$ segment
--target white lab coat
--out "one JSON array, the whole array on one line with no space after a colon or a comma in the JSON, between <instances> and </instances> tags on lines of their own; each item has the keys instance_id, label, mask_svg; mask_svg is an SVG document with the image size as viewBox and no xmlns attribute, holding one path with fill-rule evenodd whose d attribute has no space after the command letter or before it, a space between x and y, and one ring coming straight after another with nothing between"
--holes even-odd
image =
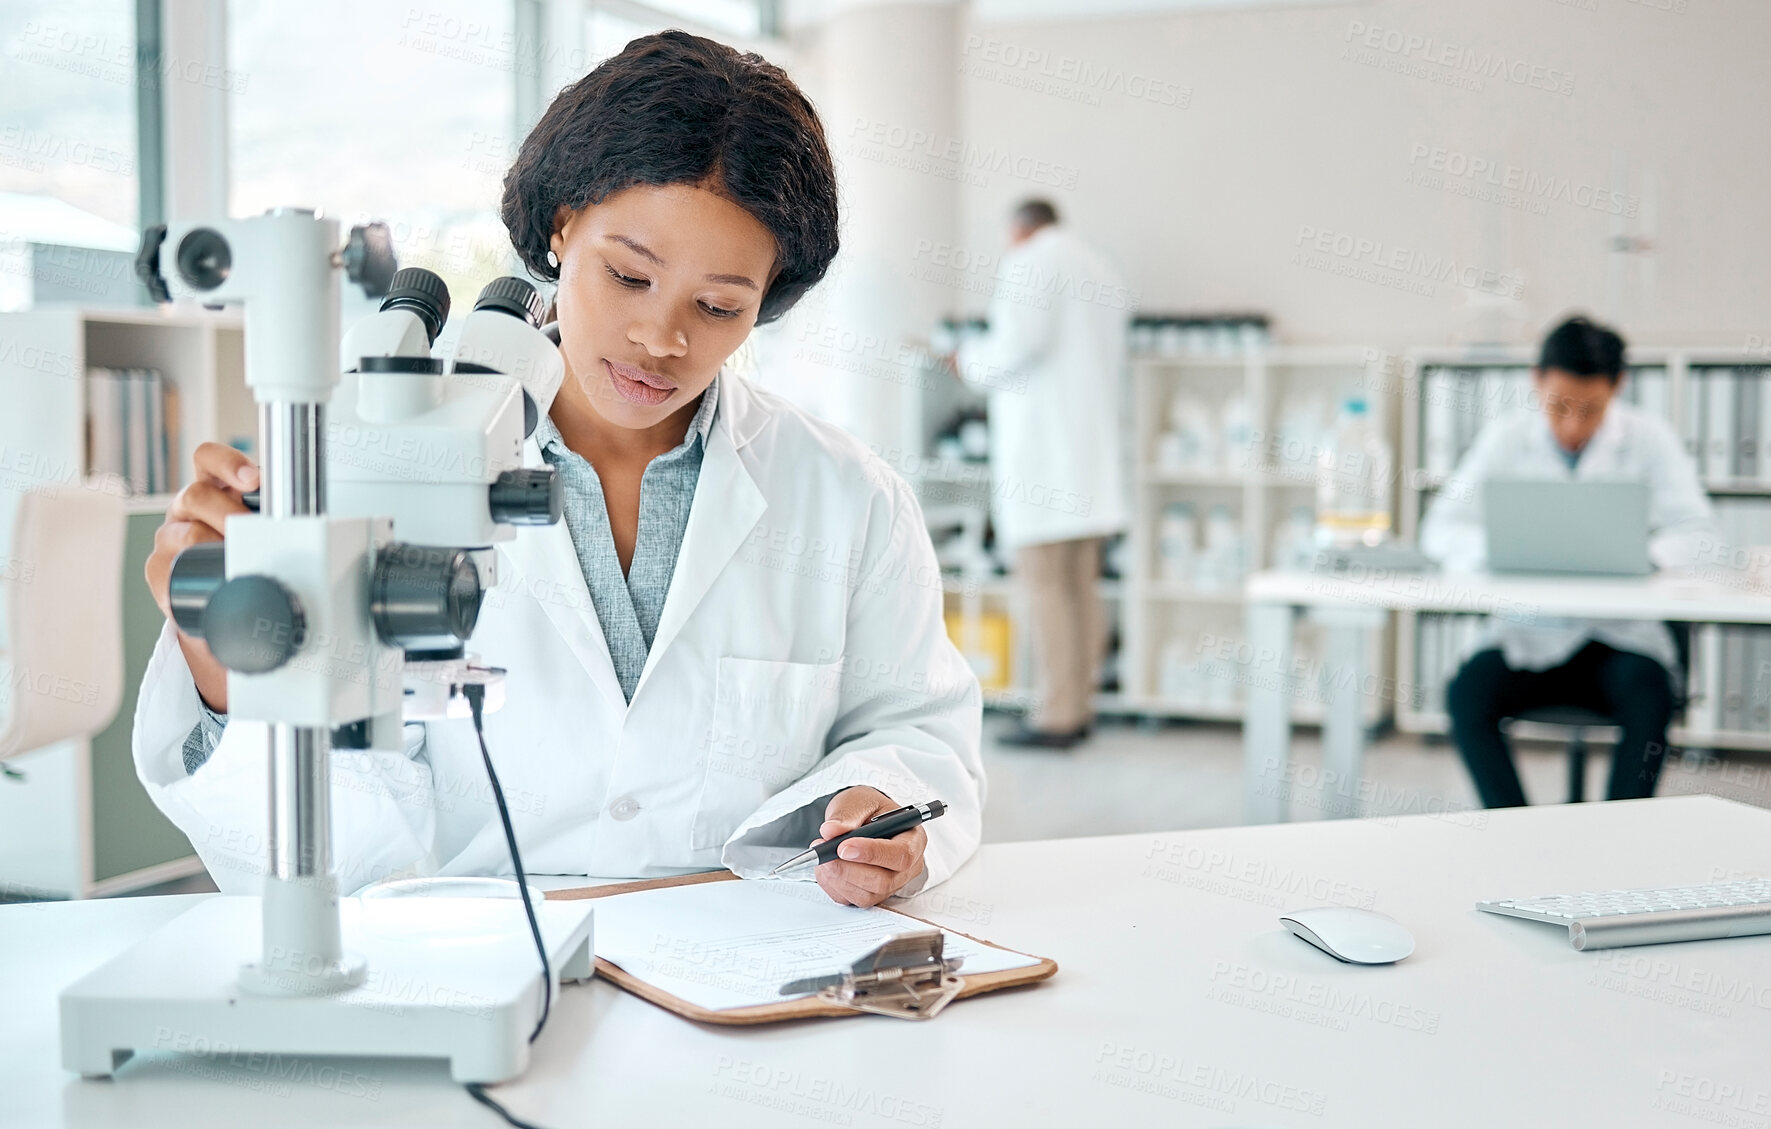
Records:
<instances>
[{"instance_id":1,"label":"white lab coat","mask_svg":"<svg viewBox=\"0 0 1771 1129\"><path fill-rule=\"evenodd\" d=\"M987 391L991 443L992 507L998 542L1008 552L1031 545L1113 534L1127 527L1121 417L1127 326L1134 302L1110 264L1061 226L1047 225L1005 254L996 274L996 289L989 306L989 331L961 346L956 361L966 383Z\"/></svg>"},{"instance_id":2,"label":"white lab coat","mask_svg":"<svg viewBox=\"0 0 1771 1129\"><path fill-rule=\"evenodd\" d=\"M1457 571L1479 571L1487 565L1481 482L1490 477L1643 481L1649 486L1650 558L1662 570L1694 566L1701 541L1711 532L1712 510L1681 440L1664 420L1614 398L1573 470L1568 468L1541 409L1522 409L1487 424L1435 498L1419 532L1422 553ZM1554 619L1527 624L1494 618L1473 649L1501 648L1509 668L1540 671L1561 665L1590 639L1653 658L1676 673L1677 651L1667 627L1658 621Z\"/></svg>"},{"instance_id":3,"label":"white lab coat","mask_svg":"<svg viewBox=\"0 0 1771 1129\"><path fill-rule=\"evenodd\" d=\"M944 881L979 843L984 781L980 758L981 699L977 680L944 633L940 574L917 503L904 482L853 438L727 373L685 536L650 654L630 705L624 699L566 525L526 528L498 549L499 585L489 593L468 650L508 672L505 707L486 717L486 739L509 805L526 869L533 873L649 877L726 866L745 877L758 877L813 838L829 797L849 786L870 785L901 804L941 798L948 814L927 826L926 874L904 892ZM333 856L343 891L398 874L509 874L510 864L471 721L408 724L405 752L336 752L332 767ZM156 804L186 833L224 891L251 892L264 872L267 788L261 725L233 721L208 762L187 777L180 750L200 711L192 677L168 625L145 674L135 718L134 749L138 773Z\"/></svg>"}]
</instances>

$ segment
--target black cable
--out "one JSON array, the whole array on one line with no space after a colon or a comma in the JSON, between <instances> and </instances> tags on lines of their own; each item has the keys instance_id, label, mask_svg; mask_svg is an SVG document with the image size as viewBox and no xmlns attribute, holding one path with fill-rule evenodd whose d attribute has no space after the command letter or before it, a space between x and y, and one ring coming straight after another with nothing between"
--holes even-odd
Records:
<instances>
[{"instance_id":1,"label":"black cable","mask_svg":"<svg viewBox=\"0 0 1771 1129\"><path fill-rule=\"evenodd\" d=\"M461 688L469 705L483 761L501 821L522 902L542 968L543 1005L540 1017L529 1038L531 1044L539 1036L548 1019L551 1010L552 976L550 964L530 895L513 826L499 781L490 758L483 727L484 684L468 683ZM474 1099L500 1115L507 1123L520 1129L539 1129L530 1123L518 1119L487 1093L482 1083L468 1083L465 1088Z\"/></svg>"},{"instance_id":2,"label":"black cable","mask_svg":"<svg viewBox=\"0 0 1771 1129\"><path fill-rule=\"evenodd\" d=\"M482 1083L468 1083L464 1086L474 1099L494 1111L507 1123L520 1129L542 1129L540 1127L515 1117L511 1112L487 1094Z\"/></svg>"},{"instance_id":3,"label":"black cable","mask_svg":"<svg viewBox=\"0 0 1771 1129\"><path fill-rule=\"evenodd\" d=\"M470 708L482 757L502 824L517 882L519 892L542 968L544 995L541 1015L529 1038L530 1043L536 1040L548 1019L551 1005L552 981L550 964L530 895L521 858L508 808L485 741L483 723L484 684L468 683L461 688Z\"/></svg>"}]
</instances>

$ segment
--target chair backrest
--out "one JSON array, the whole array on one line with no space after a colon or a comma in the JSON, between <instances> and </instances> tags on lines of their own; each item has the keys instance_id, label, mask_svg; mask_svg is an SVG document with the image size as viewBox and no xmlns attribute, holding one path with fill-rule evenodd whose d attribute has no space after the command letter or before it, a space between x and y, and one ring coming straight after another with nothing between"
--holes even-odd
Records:
<instances>
[{"instance_id":1,"label":"chair backrest","mask_svg":"<svg viewBox=\"0 0 1771 1129\"><path fill-rule=\"evenodd\" d=\"M1687 707L1693 697L1690 684L1692 657L1692 640L1694 625L1688 621L1667 621L1666 624L1675 646L1677 668L1674 672L1674 684L1675 694L1674 709L1676 715Z\"/></svg>"},{"instance_id":2,"label":"chair backrest","mask_svg":"<svg viewBox=\"0 0 1771 1129\"><path fill-rule=\"evenodd\" d=\"M44 485L0 498L0 692L0 759L69 739L91 736L105 727L116 713L123 693L122 570L126 518L122 498L117 492L78 484Z\"/></svg>"}]
</instances>

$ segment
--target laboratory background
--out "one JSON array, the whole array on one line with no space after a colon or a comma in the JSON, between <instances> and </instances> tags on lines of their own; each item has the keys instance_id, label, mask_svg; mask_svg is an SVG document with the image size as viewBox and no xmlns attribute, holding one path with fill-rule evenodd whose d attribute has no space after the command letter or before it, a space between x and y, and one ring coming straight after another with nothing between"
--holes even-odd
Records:
<instances>
[{"instance_id":1,"label":"laboratory background","mask_svg":"<svg viewBox=\"0 0 1771 1129\"><path fill-rule=\"evenodd\" d=\"M282 876L277 831L304 825L302 749L276 747L269 842L196 821L140 747L162 708L167 610L143 576L205 443L272 466L292 424L255 398L253 308L203 296L229 273L228 252L181 231L301 207L338 221L324 320L353 341L394 306L419 310L442 357L491 309L531 329L553 322L555 285L514 249L501 208L527 138L558 95L642 37L677 28L778 66L815 109L836 175L840 250L786 316L755 326L720 371L720 419L739 383L853 439L856 478L911 499L900 583L961 661L817 654L835 677L883 702L935 696L979 725L971 750L976 840L896 903L975 936L1058 958L1050 983L954 1004L933 1026L1010 1009L1053 1050L1016 1085L927 1069L889 1019L825 1020L805 1049L872 1022L895 1106L843 1104L862 1067L703 1024L683 1077L729 1123L997 1124L979 1095L1047 1091L1051 1123L1232 1124L1447 1124L1583 1116L1614 1125L1771 1124L1771 1088L1743 1051L1769 1033L1760 936L1661 947L1667 968L1570 950L1556 909L1472 903L1575 891L1681 889L1771 924L1771 486L1770 6L1751 0L237 0L0 0L0 948L35 1019L0 1042L52 1061L56 993L115 952L29 974L48 947L111 919L49 913L239 891L215 860L259 859ZM346 1084L283 1079L162 1017L161 1080L208 1123L365 1123L438 1102L452 1124L493 1124L493 1115L375 1058ZM1408 970L1437 980L1361 980L1284 934L1276 915L1323 902L1389 912L1414 932ZM809 589L857 567L856 551L777 509L733 543L746 566ZM1633 1050L1546 1049L1486 1114L1444 1103L1477 1058L1574 1024ZM127 1108L56 1065L21 1124L102 1124ZM219 715L185 680L181 778L220 774ZM1139 967L1116 1027L1053 1016L1123 959ZM545 481L494 482L493 522L547 522ZM722 695L735 776L779 772ZM173 575L170 606L193 632L222 576ZM492 802L484 779L425 799L439 826ZM437 718L498 707L498 694L435 683ZM359 449L451 475L467 449ZM1519 991L1504 1021L1474 999L1492 961ZM639 788L593 815L614 834L651 818ZM300 606L253 591L248 614L302 632ZM278 267L231 233L235 285ZM559 1095L521 1107L546 1124L584 1123ZM549 809L545 786L505 786L513 813ZM1414 1054L1442 1091L1433 1107L1401 1077ZM1253 922L1221 943L1181 939L1215 918ZM1441 925L1419 901L1441 879L1459 892ZM495 821L478 841L493 874L511 873ZM1135 997L1173 975L1182 989L1147 1016ZM1704 1033L1656 1050L1650 1032L1687 1022ZM1296 954L1239 945L1262 930L1299 947ZM1065 891L1100 885L1100 904L1067 906Z\"/></svg>"}]
</instances>

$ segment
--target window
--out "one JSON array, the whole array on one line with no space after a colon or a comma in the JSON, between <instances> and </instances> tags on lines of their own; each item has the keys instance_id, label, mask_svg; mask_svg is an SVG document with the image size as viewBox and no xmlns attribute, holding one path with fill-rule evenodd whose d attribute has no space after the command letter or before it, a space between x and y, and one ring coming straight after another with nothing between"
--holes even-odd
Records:
<instances>
[{"instance_id":1,"label":"window","mask_svg":"<svg viewBox=\"0 0 1771 1129\"><path fill-rule=\"evenodd\" d=\"M446 280L457 313L465 313L485 282L519 268L498 214L502 180L515 151L513 71L520 66L511 4L472 0L435 0L421 5L364 3L359 0L304 0L298 16L289 5L234 0L229 7L230 68L243 75L244 92L233 102L230 212L241 216L279 205L318 207L345 226L377 219L390 224L401 266L426 266Z\"/></svg>"},{"instance_id":2,"label":"window","mask_svg":"<svg viewBox=\"0 0 1771 1129\"><path fill-rule=\"evenodd\" d=\"M659 28L675 26L685 21L693 25L692 29L717 34L717 38L735 37L753 39L764 34L763 0L642 0L637 6L656 10L659 16ZM637 5L622 5L629 8Z\"/></svg>"},{"instance_id":3,"label":"window","mask_svg":"<svg viewBox=\"0 0 1771 1129\"><path fill-rule=\"evenodd\" d=\"M134 0L11 0L0 7L0 131L0 311L18 310L48 301L133 302L135 286L129 265L137 242L138 204Z\"/></svg>"},{"instance_id":4,"label":"window","mask_svg":"<svg viewBox=\"0 0 1771 1129\"><path fill-rule=\"evenodd\" d=\"M587 65L592 67L620 51L632 39L676 26L726 42L744 51L765 37L775 34L769 14L774 8L773 0L632 0L606 5L594 0L584 0Z\"/></svg>"}]
</instances>

